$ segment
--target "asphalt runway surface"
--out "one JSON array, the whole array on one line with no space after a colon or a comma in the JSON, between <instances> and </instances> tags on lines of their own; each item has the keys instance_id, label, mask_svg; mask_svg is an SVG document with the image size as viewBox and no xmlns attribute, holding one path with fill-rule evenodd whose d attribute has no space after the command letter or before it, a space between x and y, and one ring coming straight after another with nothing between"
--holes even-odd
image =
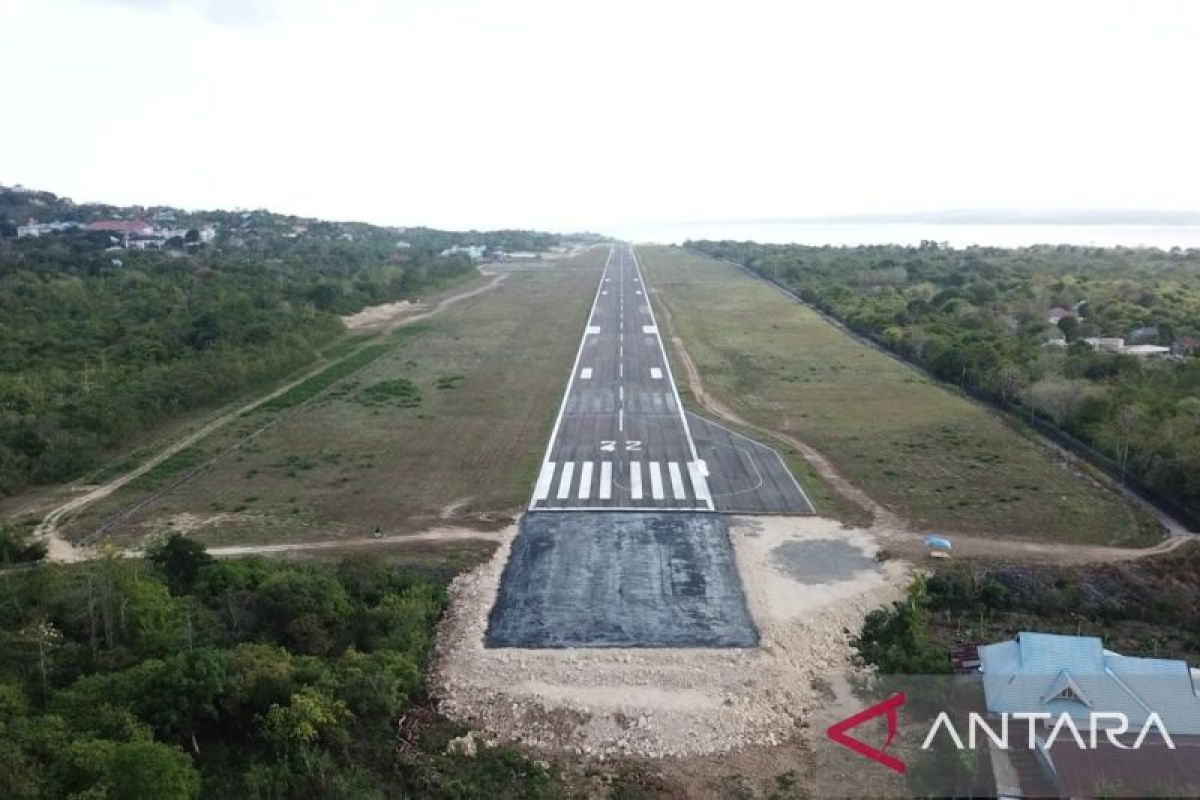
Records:
<instances>
[{"instance_id":1,"label":"asphalt runway surface","mask_svg":"<svg viewBox=\"0 0 1200 800\"><path fill-rule=\"evenodd\" d=\"M776 450L719 424L689 412L687 416L700 458L709 466L709 490L717 511L732 513L773 514L792 514L801 515L815 513L813 505Z\"/></svg>"},{"instance_id":2,"label":"asphalt runway surface","mask_svg":"<svg viewBox=\"0 0 1200 800\"><path fill-rule=\"evenodd\" d=\"M683 410L633 247L623 244L613 246L597 289L570 378L534 490L529 510L629 509L661 509L717 511L732 501L737 511L812 513L812 506L775 452L744 438L734 445L722 427L706 424L703 437L694 436L692 426L697 419ZM723 499L713 496L713 484L719 486ZM711 444L701 452L701 438Z\"/></svg>"},{"instance_id":3,"label":"asphalt runway surface","mask_svg":"<svg viewBox=\"0 0 1200 800\"><path fill-rule=\"evenodd\" d=\"M610 250L529 506L512 549L489 620L486 643L490 647L754 647L759 636L747 608L723 512L808 514L814 508L776 450L683 410L633 248L619 243Z\"/></svg>"},{"instance_id":4,"label":"asphalt runway surface","mask_svg":"<svg viewBox=\"0 0 1200 800\"><path fill-rule=\"evenodd\" d=\"M755 647L760 637L748 610L728 535L727 518L721 514L592 511L571 513L531 512L523 517L489 622L485 644L490 647L554 648L579 647Z\"/></svg>"}]
</instances>

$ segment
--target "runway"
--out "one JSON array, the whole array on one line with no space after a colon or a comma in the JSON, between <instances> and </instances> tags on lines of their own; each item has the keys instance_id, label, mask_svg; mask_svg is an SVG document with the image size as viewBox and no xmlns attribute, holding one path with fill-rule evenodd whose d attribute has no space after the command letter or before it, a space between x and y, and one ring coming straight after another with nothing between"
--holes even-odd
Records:
<instances>
[{"instance_id":1,"label":"runway","mask_svg":"<svg viewBox=\"0 0 1200 800\"><path fill-rule=\"evenodd\" d=\"M728 533L728 513L813 514L813 506L776 451L723 426L683 411L635 252L629 245L619 244L610 249L530 503L503 574L485 638L487 647L754 647L760 637L749 612Z\"/></svg>"},{"instance_id":2,"label":"runway","mask_svg":"<svg viewBox=\"0 0 1200 800\"><path fill-rule=\"evenodd\" d=\"M534 489L529 510L622 510L733 511L775 513L812 513L812 506L777 454L770 449L684 412L635 253L629 244L613 245L603 271L549 444ZM691 427L698 420L704 437L695 436Z\"/></svg>"}]
</instances>

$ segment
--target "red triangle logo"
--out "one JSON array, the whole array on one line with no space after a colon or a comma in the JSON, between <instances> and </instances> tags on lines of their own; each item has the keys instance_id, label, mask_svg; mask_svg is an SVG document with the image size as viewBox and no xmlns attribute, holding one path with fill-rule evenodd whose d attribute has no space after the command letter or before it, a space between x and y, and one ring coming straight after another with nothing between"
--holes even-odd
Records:
<instances>
[{"instance_id":1,"label":"red triangle logo","mask_svg":"<svg viewBox=\"0 0 1200 800\"><path fill-rule=\"evenodd\" d=\"M898 692L883 701L834 724L827 729L826 733L829 739L859 754L901 774L906 773L906 764L897 758L884 752L892 743L898 731L898 709L904 705L906 698L904 692ZM881 715L886 715L888 726L887 739L882 748L876 748L846 734L846 731Z\"/></svg>"}]
</instances>

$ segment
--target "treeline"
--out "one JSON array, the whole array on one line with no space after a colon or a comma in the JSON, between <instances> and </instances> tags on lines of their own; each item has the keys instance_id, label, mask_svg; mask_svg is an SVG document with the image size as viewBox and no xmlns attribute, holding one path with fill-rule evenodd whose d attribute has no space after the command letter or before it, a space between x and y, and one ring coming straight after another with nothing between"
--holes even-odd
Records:
<instances>
[{"instance_id":1,"label":"treeline","mask_svg":"<svg viewBox=\"0 0 1200 800\"><path fill-rule=\"evenodd\" d=\"M344 330L337 316L371 305L412 297L473 273L476 268L466 254L439 255L454 245L478 244L493 249L539 249L579 241L575 238L529 231L449 232L424 228L400 229L299 218L262 211L190 213L157 208L170 230L187 230L186 236L172 235L162 249L125 249L122 235L101 231L71 230L18 239L16 226L32 216L37 222L152 219L155 209L76 204L47 192L0 190L0 320L0 496L28 486L77 478L95 468L115 444L173 414L221 402L249 388L274 381L315 360L317 350ZM209 242L199 240L200 226L217 233Z\"/></svg>"},{"instance_id":2,"label":"treeline","mask_svg":"<svg viewBox=\"0 0 1200 800\"><path fill-rule=\"evenodd\" d=\"M859 333L983 399L1026 415L1037 425L1093 449L1116 477L1129 480L1194 525L1200 525L1200 359L1189 352L1200 335L1200 251L1058 247L948 249L929 242L919 247L875 246L844 248L726 242L690 242L688 246L715 257L735 261L789 289ZM1119 337L1134 341L1176 348L1183 358L1154 360L1096 350L1083 340L1090 337ZM1054 325L1050 320L1050 309L1073 310Z\"/></svg>"},{"instance_id":3,"label":"treeline","mask_svg":"<svg viewBox=\"0 0 1200 800\"><path fill-rule=\"evenodd\" d=\"M470 760L446 755L448 742L465 731L424 709L422 677L436 622L448 600L440 583L366 558L333 566L277 564L258 558L215 562L200 545L177 535L153 548L147 561L112 556L77 566L44 566L0 577L0 796L14 800L41 798L378 797L382 796L463 797L544 796L550 774L508 750L487 747ZM397 737L398 721L411 715L424 723L400 727L408 742Z\"/></svg>"},{"instance_id":4,"label":"treeline","mask_svg":"<svg viewBox=\"0 0 1200 800\"><path fill-rule=\"evenodd\" d=\"M416 252L403 263L391 262L361 243L339 240L281 240L275 248L208 248L187 256L164 251L108 251L106 234L75 232L35 238L0 240L0 493L10 493L25 485L67 480L95 467L106 449L171 414L221 401L253 385L274 380L314 360L316 350L344 330L336 315L370 304L393 300L472 272L474 268L466 257L441 258Z\"/></svg>"}]
</instances>

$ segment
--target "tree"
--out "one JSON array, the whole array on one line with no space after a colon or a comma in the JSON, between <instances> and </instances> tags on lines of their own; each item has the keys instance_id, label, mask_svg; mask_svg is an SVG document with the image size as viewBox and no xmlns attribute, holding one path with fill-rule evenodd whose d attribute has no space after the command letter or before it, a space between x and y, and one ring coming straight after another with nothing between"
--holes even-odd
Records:
<instances>
[{"instance_id":1,"label":"tree","mask_svg":"<svg viewBox=\"0 0 1200 800\"><path fill-rule=\"evenodd\" d=\"M147 548L147 556L150 561L165 577L172 593L176 595L191 593L202 568L214 562L203 544L178 533L173 533L167 538Z\"/></svg>"},{"instance_id":2,"label":"tree","mask_svg":"<svg viewBox=\"0 0 1200 800\"><path fill-rule=\"evenodd\" d=\"M109 787L108 797L118 800L190 800L199 796L201 784L199 775L187 755L175 748L156 742L133 742L117 745L108 760L107 779Z\"/></svg>"},{"instance_id":3,"label":"tree","mask_svg":"<svg viewBox=\"0 0 1200 800\"><path fill-rule=\"evenodd\" d=\"M0 525L0 564L12 564L35 561L45 558L47 547L44 541L34 540L31 534L27 532L21 532L17 527Z\"/></svg>"}]
</instances>

